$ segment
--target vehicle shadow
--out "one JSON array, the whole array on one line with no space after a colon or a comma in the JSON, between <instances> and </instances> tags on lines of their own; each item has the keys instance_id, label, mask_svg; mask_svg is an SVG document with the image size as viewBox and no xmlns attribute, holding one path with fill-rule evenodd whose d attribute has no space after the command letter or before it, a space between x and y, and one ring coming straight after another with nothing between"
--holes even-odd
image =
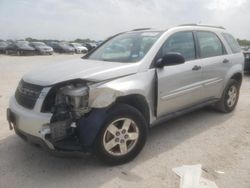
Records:
<instances>
[{"instance_id":1,"label":"vehicle shadow","mask_svg":"<svg viewBox=\"0 0 250 188\"><path fill-rule=\"evenodd\" d=\"M137 166L159 155L168 151L189 139L204 132L209 129L215 126L219 126L225 121L229 119L232 114L222 114L209 109L205 108L168 121L150 129L148 139L144 149L135 160L127 164L111 167L98 162L93 156L73 157L55 157L44 151L39 148L34 147L26 143L15 135L10 136L0 141L0 187L56 187L83 187L98 187L115 178L124 179L128 181L133 181L137 182L143 180L140 176L133 173L133 169Z\"/></svg>"}]
</instances>

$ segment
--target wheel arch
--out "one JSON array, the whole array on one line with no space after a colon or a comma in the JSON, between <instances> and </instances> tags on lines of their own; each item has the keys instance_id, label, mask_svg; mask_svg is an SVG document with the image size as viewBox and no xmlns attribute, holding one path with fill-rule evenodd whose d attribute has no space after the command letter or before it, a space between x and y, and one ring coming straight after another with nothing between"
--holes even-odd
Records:
<instances>
[{"instance_id":1,"label":"wheel arch","mask_svg":"<svg viewBox=\"0 0 250 188\"><path fill-rule=\"evenodd\" d=\"M238 72L234 74L229 78L235 80L240 83L241 86L242 82L243 76L241 72Z\"/></svg>"},{"instance_id":2,"label":"wheel arch","mask_svg":"<svg viewBox=\"0 0 250 188\"><path fill-rule=\"evenodd\" d=\"M135 108L142 114L145 119L148 125L150 122L150 112L149 105L145 97L139 94L130 94L130 95L118 97L115 102L116 103L121 103L129 105Z\"/></svg>"},{"instance_id":3,"label":"wheel arch","mask_svg":"<svg viewBox=\"0 0 250 188\"><path fill-rule=\"evenodd\" d=\"M133 94L126 96L118 97L115 102L111 105L107 107L103 108L96 108L92 109L92 111L84 117L80 118L76 123L78 128L80 141L84 150L89 151L93 150L92 149L93 144L106 118L108 117L110 110L118 104L125 104L131 106L135 108L140 112L141 112L143 117L145 118L145 123L149 124L150 115L149 111L149 107L144 97L138 94Z\"/></svg>"}]
</instances>

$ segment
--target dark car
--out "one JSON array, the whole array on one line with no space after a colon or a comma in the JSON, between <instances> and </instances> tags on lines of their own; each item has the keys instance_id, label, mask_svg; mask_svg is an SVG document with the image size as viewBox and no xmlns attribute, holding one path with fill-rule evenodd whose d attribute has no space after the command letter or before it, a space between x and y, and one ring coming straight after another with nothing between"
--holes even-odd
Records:
<instances>
[{"instance_id":1,"label":"dark car","mask_svg":"<svg viewBox=\"0 0 250 188\"><path fill-rule=\"evenodd\" d=\"M54 51L53 48L47 45L43 42L31 42L30 45L31 46L34 48L35 48L36 52L41 55L47 54L52 55Z\"/></svg>"},{"instance_id":2,"label":"dark car","mask_svg":"<svg viewBox=\"0 0 250 188\"><path fill-rule=\"evenodd\" d=\"M30 46L28 41L17 41L10 43L7 47L5 53L8 54L27 55L30 54L35 54L35 48L34 48Z\"/></svg>"},{"instance_id":3,"label":"dark car","mask_svg":"<svg viewBox=\"0 0 250 188\"><path fill-rule=\"evenodd\" d=\"M8 43L4 41L0 41L0 53L5 53L6 49L8 45Z\"/></svg>"},{"instance_id":4,"label":"dark car","mask_svg":"<svg viewBox=\"0 0 250 188\"><path fill-rule=\"evenodd\" d=\"M89 50L87 51L90 51L98 46L96 45L98 44L91 42L86 43L88 42L84 43L81 45L85 47Z\"/></svg>"},{"instance_id":5,"label":"dark car","mask_svg":"<svg viewBox=\"0 0 250 188\"><path fill-rule=\"evenodd\" d=\"M53 48L54 52L61 53L68 53L73 54L75 51L76 50L67 43L65 42L52 42L47 45L51 46Z\"/></svg>"},{"instance_id":6,"label":"dark car","mask_svg":"<svg viewBox=\"0 0 250 188\"><path fill-rule=\"evenodd\" d=\"M250 71L250 47L242 47L242 51L244 55L245 59L245 63L244 68L245 71Z\"/></svg>"},{"instance_id":7,"label":"dark car","mask_svg":"<svg viewBox=\"0 0 250 188\"><path fill-rule=\"evenodd\" d=\"M97 46L101 45L104 41L102 40L98 41L96 43Z\"/></svg>"}]
</instances>

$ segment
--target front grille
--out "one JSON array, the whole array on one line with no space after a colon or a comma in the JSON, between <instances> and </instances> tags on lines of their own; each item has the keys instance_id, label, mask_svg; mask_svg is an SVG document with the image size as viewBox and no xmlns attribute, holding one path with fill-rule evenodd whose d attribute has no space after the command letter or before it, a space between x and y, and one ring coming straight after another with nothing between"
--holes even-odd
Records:
<instances>
[{"instance_id":1,"label":"front grille","mask_svg":"<svg viewBox=\"0 0 250 188\"><path fill-rule=\"evenodd\" d=\"M29 109L33 109L36 102L43 88L44 87L36 85L25 82L22 80L21 80L16 90L15 95L16 101L22 106Z\"/></svg>"}]
</instances>

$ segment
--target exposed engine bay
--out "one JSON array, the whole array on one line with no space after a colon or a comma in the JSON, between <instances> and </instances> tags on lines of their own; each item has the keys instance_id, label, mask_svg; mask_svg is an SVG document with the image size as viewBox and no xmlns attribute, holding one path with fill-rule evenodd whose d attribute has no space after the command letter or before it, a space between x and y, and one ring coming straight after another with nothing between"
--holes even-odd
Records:
<instances>
[{"instance_id":1,"label":"exposed engine bay","mask_svg":"<svg viewBox=\"0 0 250 188\"><path fill-rule=\"evenodd\" d=\"M82 83L78 83L76 84L72 84L64 86L58 89L55 96L54 104L51 109L53 115L50 123L43 126L43 130L41 132L47 140L56 145L56 143L61 141L67 139L72 141L73 140L77 142L78 138L76 121L82 117L91 110L88 106L89 89L87 85Z\"/></svg>"}]
</instances>

